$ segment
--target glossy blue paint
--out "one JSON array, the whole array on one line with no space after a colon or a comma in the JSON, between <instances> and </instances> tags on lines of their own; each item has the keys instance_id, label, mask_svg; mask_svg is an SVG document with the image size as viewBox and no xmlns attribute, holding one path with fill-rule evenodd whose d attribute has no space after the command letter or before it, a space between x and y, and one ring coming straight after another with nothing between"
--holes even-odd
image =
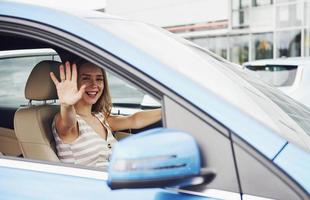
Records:
<instances>
[{"instance_id":1,"label":"glossy blue paint","mask_svg":"<svg viewBox=\"0 0 310 200\"><path fill-rule=\"evenodd\" d=\"M276 155L286 142L286 140L277 135L271 130L258 122L254 119L241 111L213 93L198 84L193 80L188 79L184 74L182 74L175 69L159 60L153 55L134 45L133 42L115 35L104 28L104 24L99 27L80 18L69 15L63 12L34 6L30 5L8 2L4 3L0 3L0 11L1 15L12 16L42 23L63 30L86 40L93 44L102 48L125 61L171 89L179 95L186 99L196 106L216 119L229 128L271 160ZM159 31L157 35L152 32L152 36L157 36L161 38L164 36ZM179 43L171 39L166 39L174 44ZM185 47L180 44L176 44L183 48ZM132 23L130 21L125 22Z\"/></svg>"},{"instance_id":2,"label":"glossy blue paint","mask_svg":"<svg viewBox=\"0 0 310 200\"><path fill-rule=\"evenodd\" d=\"M0 200L14 200L19 199L28 200L57 199L66 199L83 200L87 199L98 200L106 199L121 200L125 199L128 200L150 200L179 199L196 200L209 199L209 198L166 191L163 189L146 189L132 190L134 189L126 190L127 189L119 190L112 190L108 188L105 181L87 178L68 176L24 170L2 167L0 167Z\"/></svg>"},{"instance_id":3,"label":"glossy blue paint","mask_svg":"<svg viewBox=\"0 0 310 200\"><path fill-rule=\"evenodd\" d=\"M186 133L175 130L163 128L159 128L155 129L152 129L124 139L119 142L115 145L109 167L109 178L108 182L119 181L127 181L131 180L140 181L152 181L165 180L177 177L177 178L182 177L195 175L199 175L201 165L199 149L198 146L193 137Z\"/></svg>"},{"instance_id":4,"label":"glossy blue paint","mask_svg":"<svg viewBox=\"0 0 310 200\"><path fill-rule=\"evenodd\" d=\"M309 194L310 192L310 154L292 144L288 144L275 159L274 162L287 172L290 176L302 185Z\"/></svg>"}]
</instances>

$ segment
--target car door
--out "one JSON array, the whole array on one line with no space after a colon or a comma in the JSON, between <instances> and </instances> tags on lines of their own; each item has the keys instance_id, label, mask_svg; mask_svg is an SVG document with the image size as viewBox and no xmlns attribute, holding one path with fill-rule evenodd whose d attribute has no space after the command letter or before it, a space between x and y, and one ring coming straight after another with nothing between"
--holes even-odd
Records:
<instances>
[{"instance_id":1,"label":"car door","mask_svg":"<svg viewBox=\"0 0 310 200\"><path fill-rule=\"evenodd\" d=\"M220 123L200 111L188 103L177 97L172 97L164 96L164 100L166 124L167 127L185 131L192 134L198 143L201 149L203 162L203 166L213 168L216 172L216 178L211 183L194 187L190 187L182 189L183 192L198 194L204 196L211 196L215 198L226 199L240 199L240 193L234 158L231 141L231 135L227 128L223 127Z\"/></svg>"},{"instance_id":2,"label":"car door","mask_svg":"<svg viewBox=\"0 0 310 200\"><path fill-rule=\"evenodd\" d=\"M1 199L11 200L9 199L19 199L31 200L38 199L119 199L127 199L131 200L140 199L154 199L158 200L171 199L185 199L194 200L211 199L213 198L200 197L196 195L183 194L178 192L168 191L159 188L155 189L143 189L111 190L106 183L107 173L101 170L77 168L75 167L49 163L45 163L37 161L33 161L0 157L0 173L1 177L0 182Z\"/></svg>"}]
</instances>

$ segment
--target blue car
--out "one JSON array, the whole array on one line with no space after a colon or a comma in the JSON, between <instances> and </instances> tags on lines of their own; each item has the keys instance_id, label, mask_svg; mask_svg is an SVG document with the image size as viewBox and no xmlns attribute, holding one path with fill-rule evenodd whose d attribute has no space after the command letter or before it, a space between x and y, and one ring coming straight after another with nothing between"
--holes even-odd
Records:
<instances>
[{"instance_id":1,"label":"blue car","mask_svg":"<svg viewBox=\"0 0 310 200\"><path fill-rule=\"evenodd\" d=\"M111 199L142 200L185 199L309 199L310 185L310 110L273 87L245 74L240 67L227 61L200 47L160 28L145 23L118 18L94 11L75 13L69 13L47 8L13 2L0 1L0 199ZM116 115L127 115L137 111L158 108L162 108L162 120L144 128L132 130L122 130L113 134L120 140L114 148L108 167L99 168L63 163L58 159L54 139L51 132L51 123L55 113L59 111L59 102L49 96L54 91L49 76L50 71L57 72L59 63L74 57L81 57L105 69L108 73L108 80L111 86L113 108L112 112Z\"/></svg>"}]
</instances>

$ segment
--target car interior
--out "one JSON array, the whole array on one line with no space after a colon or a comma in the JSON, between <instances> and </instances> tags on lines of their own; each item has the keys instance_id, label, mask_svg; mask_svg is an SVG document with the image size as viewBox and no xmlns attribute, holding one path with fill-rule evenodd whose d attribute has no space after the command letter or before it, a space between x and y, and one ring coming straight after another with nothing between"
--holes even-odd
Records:
<instances>
[{"instance_id":1,"label":"car interior","mask_svg":"<svg viewBox=\"0 0 310 200\"><path fill-rule=\"evenodd\" d=\"M22 157L32 159L59 162L56 152L54 138L52 134L51 124L54 116L59 110L59 106L57 102L57 93L54 84L50 78L49 73L59 74L59 66L62 62L55 60L43 58L31 67L31 72L27 78L27 81L23 83L24 91L24 98L27 105L8 106L0 104L0 154L7 156ZM77 56L65 50L44 42L20 36L0 34L1 45L0 46L0 61L8 57L1 58L1 52L7 51L48 48L54 50L61 61L71 61L76 60ZM158 108L160 105L146 107L136 103L119 102L113 104L112 114L128 114L121 109L133 109L131 112L146 109ZM138 130L123 130L114 133L115 137L119 140L131 134L135 134L148 129L162 126L162 121L156 123ZM3 65L2 67L11 67ZM1 82L6 80L0 80ZM131 85L130 87L136 87Z\"/></svg>"}]
</instances>

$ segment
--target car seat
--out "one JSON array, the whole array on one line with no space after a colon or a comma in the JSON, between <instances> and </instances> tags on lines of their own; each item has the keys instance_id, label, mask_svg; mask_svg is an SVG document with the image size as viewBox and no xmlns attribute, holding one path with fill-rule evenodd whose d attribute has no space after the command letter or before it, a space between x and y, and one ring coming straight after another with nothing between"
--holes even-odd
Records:
<instances>
[{"instance_id":1,"label":"car seat","mask_svg":"<svg viewBox=\"0 0 310 200\"><path fill-rule=\"evenodd\" d=\"M24 157L26 158L50 161L59 161L56 152L55 143L51 127L52 121L56 113L59 112L59 106L52 103L48 100L53 100L54 103L57 98L57 92L55 86L50 77L50 72L54 72L55 75L59 77L59 68L60 62L46 60L39 63L34 67L29 76L25 88L25 98L29 100L29 106L19 108L16 112L14 118L14 129ZM32 105L33 100L40 101L40 105Z\"/></svg>"},{"instance_id":2,"label":"car seat","mask_svg":"<svg viewBox=\"0 0 310 200\"><path fill-rule=\"evenodd\" d=\"M4 127L0 127L0 153L4 155L11 156L21 156L22 154L19 144L15 134L14 130L9 128Z\"/></svg>"}]
</instances>

